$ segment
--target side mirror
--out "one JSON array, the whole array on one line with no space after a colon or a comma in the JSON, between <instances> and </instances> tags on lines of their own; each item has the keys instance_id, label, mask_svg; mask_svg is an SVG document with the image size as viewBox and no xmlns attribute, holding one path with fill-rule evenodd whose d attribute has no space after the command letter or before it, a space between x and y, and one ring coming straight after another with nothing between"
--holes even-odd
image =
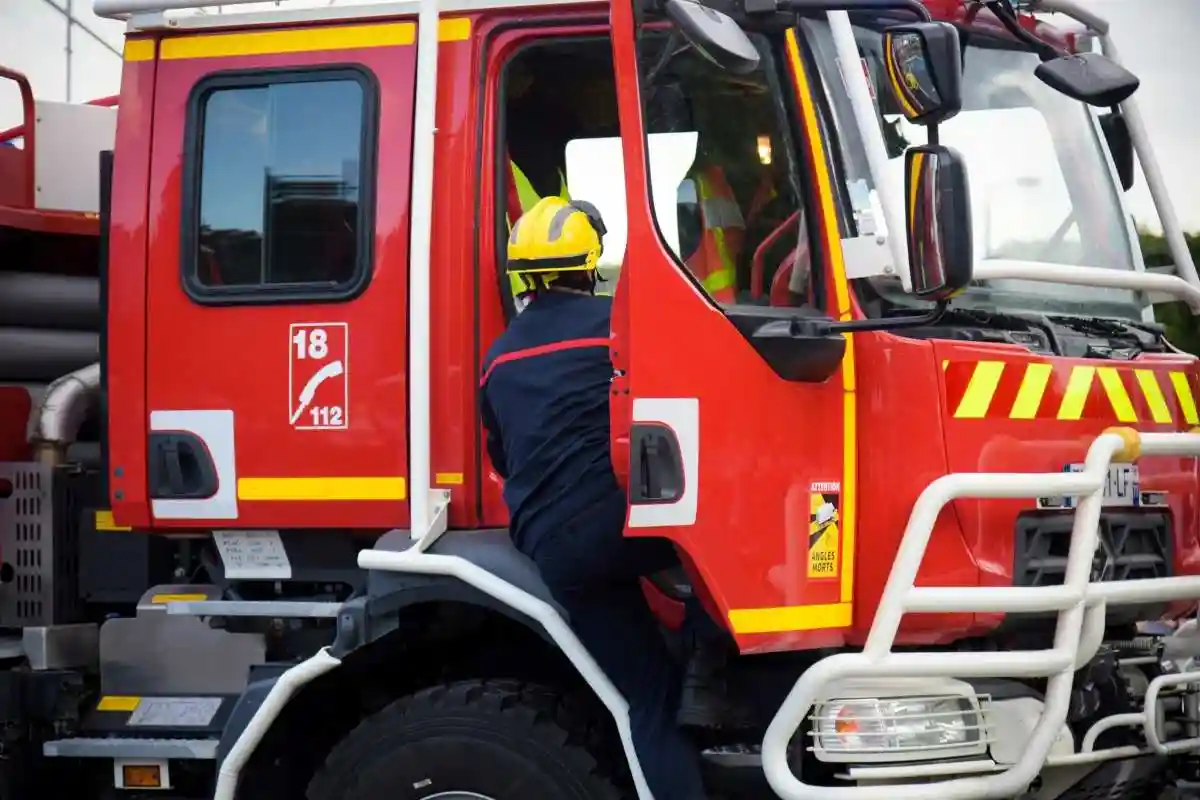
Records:
<instances>
[{"instance_id":1,"label":"side mirror","mask_svg":"<svg viewBox=\"0 0 1200 800\"><path fill-rule=\"evenodd\" d=\"M748 74L759 68L760 54L747 35L731 17L692 0L666 0L665 7L666 13L684 38L702 55L719 67L736 75Z\"/></svg>"},{"instance_id":2,"label":"side mirror","mask_svg":"<svg viewBox=\"0 0 1200 800\"><path fill-rule=\"evenodd\" d=\"M1121 111L1117 109L1101 116L1100 123L1117 171L1123 190L1129 191L1135 183L1135 153L1127 121Z\"/></svg>"},{"instance_id":3,"label":"side mirror","mask_svg":"<svg viewBox=\"0 0 1200 800\"><path fill-rule=\"evenodd\" d=\"M919 297L936 301L946 300L970 285L973 269L973 235L971 223L971 201L965 163L956 151L942 145L923 145L910 148L905 157L907 207L906 212L907 244L913 292Z\"/></svg>"},{"instance_id":4,"label":"side mirror","mask_svg":"<svg viewBox=\"0 0 1200 800\"><path fill-rule=\"evenodd\" d=\"M883 53L889 86L904 115L911 123L930 126L946 121L962 109L962 61L958 31L952 24L937 22L924 22L889 27L884 32Z\"/></svg>"},{"instance_id":5,"label":"side mirror","mask_svg":"<svg viewBox=\"0 0 1200 800\"><path fill-rule=\"evenodd\" d=\"M1136 76L1117 63L1098 53L1089 52L1062 56L1041 63L1035 70L1035 75L1048 86L1071 98L1096 107L1113 107L1128 99L1139 87L1140 81Z\"/></svg>"}]
</instances>

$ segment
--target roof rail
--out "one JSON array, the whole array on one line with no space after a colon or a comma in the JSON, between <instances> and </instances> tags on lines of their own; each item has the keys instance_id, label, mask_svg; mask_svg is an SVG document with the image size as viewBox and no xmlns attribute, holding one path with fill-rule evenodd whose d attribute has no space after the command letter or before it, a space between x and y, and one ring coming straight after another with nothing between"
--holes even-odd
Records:
<instances>
[{"instance_id":1,"label":"roof rail","mask_svg":"<svg viewBox=\"0 0 1200 800\"><path fill-rule=\"evenodd\" d=\"M223 6L262 4L265 0L94 0L93 11L97 16L112 19L126 19L134 15L162 13L175 10L198 10ZM327 0L322 0L319 4L314 0L309 0L308 5L312 7L328 7L331 3ZM356 0L351 6L368 6L378 4L370 0ZM277 7L287 4L287 0L276 0L271 4ZM293 7L305 7L305 4L294 4Z\"/></svg>"}]
</instances>

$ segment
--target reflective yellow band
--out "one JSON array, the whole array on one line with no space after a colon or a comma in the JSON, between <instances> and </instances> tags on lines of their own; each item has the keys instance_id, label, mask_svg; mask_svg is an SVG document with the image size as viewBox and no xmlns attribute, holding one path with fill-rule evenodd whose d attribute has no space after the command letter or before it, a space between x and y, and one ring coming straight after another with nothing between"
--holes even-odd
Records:
<instances>
[{"instance_id":1,"label":"reflective yellow band","mask_svg":"<svg viewBox=\"0 0 1200 800\"><path fill-rule=\"evenodd\" d=\"M527 212L542 199L524 173L515 162L510 161L511 176L518 196L518 200L522 213ZM565 177L559 170L560 186L560 192L558 196L565 200L570 200ZM512 223L510 219L507 226L511 229Z\"/></svg>"},{"instance_id":2,"label":"reflective yellow band","mask_svg":"<svg viewBox=\"0 0 1200 800\"><path fill-rule=\"evenodd\" d=\"M128 526L120 526L115 523L112 510L97 510L95 513L95 531L128 531L133 530Z\"/></svg>"},{"instance_id":3,"label":"reflective yellow band","mask_svg":"<svg viewBox=\"0 0 1200 800\"><path fill-rule=\"evenodd\" d=\"M132 696L103 696L99 701L96 708L97 711L106 712L131 712L137 709L141 699L140 697Z\"/></svg>"},{"instance_id":4,"label":"reflective yellow band","mask_svg":"<svg viewBox=\"0 0 1200 800\"><path fill-rule=\"evenodd\" d=\"M238 478L238 500L251 501L401 501L406 499L406 479L398 476L380 477L316 477Z\"/></svg>"},{"instance_id":5,"label":"reflective yellow band","mask_svg":"<svg viewBox=\"0 0 1200 800\"><path fill-rule=\"evenodd\" d=\"M155 41L151 39L127 39L124 46L123 55L125 61L131 62L152 61L155 57Z\"/></svg>"},{"instance_id":6,"label":"reflective yellow band","mask_svg":"<svg viewBox=\"0 0 1200 800\"><path fill-rule=\"evenodd\" d=\"M726 267L709 274L701 283L708 292L717 292L726 289L735 285L735 277L732 269Z\"/></svg>"},{"instance_id":7,"label":"reflective yellow band","mask_svg":"<svg viewBox=\"0 0 1200 800\"><path fill-rule=\"evenodd\" d=\"M207 594L197 593L190 594L156 594L152 596L151 603L155 605L161 605L174 602L202 602L208 599Z\"/></svg>"},{"instance_id":8,"label":"reflective yellow band","mask_svg":"<svg viewBox=\"0 0 1200 800\"><path fill-rule=\"evenodd\" d=\"M741 635L846 628L852 624L852 602L831 604L750 609L734 609L729 612L729 622L734 633Z\"/></svg>"}]
</instances>

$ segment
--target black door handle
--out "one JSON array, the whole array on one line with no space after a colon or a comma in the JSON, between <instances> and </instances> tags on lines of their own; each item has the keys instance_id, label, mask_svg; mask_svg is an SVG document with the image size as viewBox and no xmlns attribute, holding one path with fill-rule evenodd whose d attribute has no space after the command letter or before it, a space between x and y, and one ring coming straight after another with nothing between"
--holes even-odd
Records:
<instances>
[{"instance_id":1,"label":"black door handle","mask_svg":"<svg viewBox=\"0 0 1200 800\"><path fill-rule=\"evenodd\" d=\"M682 459L678 440L673 430L664 425L656 423L635 423L631 430L631 504L673 503L683 494Z\"/></svg>"},{"instance_id":2,"label":"black door handle","mask_svg":"<svg viewBox=\"0 0 1200 800\"><path fill-rule=\"evenodd\" d=\"M150 497L156 499L205 499L215 495L219 484L215 467L208 449L199 437L189 432L152 432L149 437L149 473Z\"/></svg>"}]
</instances>

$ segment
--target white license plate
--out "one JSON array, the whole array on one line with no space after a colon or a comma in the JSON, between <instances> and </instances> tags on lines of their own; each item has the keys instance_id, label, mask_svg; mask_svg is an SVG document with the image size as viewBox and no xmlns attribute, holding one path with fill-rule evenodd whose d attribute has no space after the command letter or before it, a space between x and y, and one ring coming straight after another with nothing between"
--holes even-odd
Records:
<instances>
[{"instance_id":1,"label":"white license plate","mask_svg":"<svg viewBox=\"0 0 1200 800\"><path fill-rule=\"evenodd\" d=\"M1131 507L1140 505L1140 479L1138 465L1114 464L1109 467L1104 489L1103 506ZM1064 468L1064 472L1083 472L1084 464L1071 464ZM1080 498L1071 497L1066 499L1066 507L1071 508L1076 507Z\"/></svg>"}]
</instances>

